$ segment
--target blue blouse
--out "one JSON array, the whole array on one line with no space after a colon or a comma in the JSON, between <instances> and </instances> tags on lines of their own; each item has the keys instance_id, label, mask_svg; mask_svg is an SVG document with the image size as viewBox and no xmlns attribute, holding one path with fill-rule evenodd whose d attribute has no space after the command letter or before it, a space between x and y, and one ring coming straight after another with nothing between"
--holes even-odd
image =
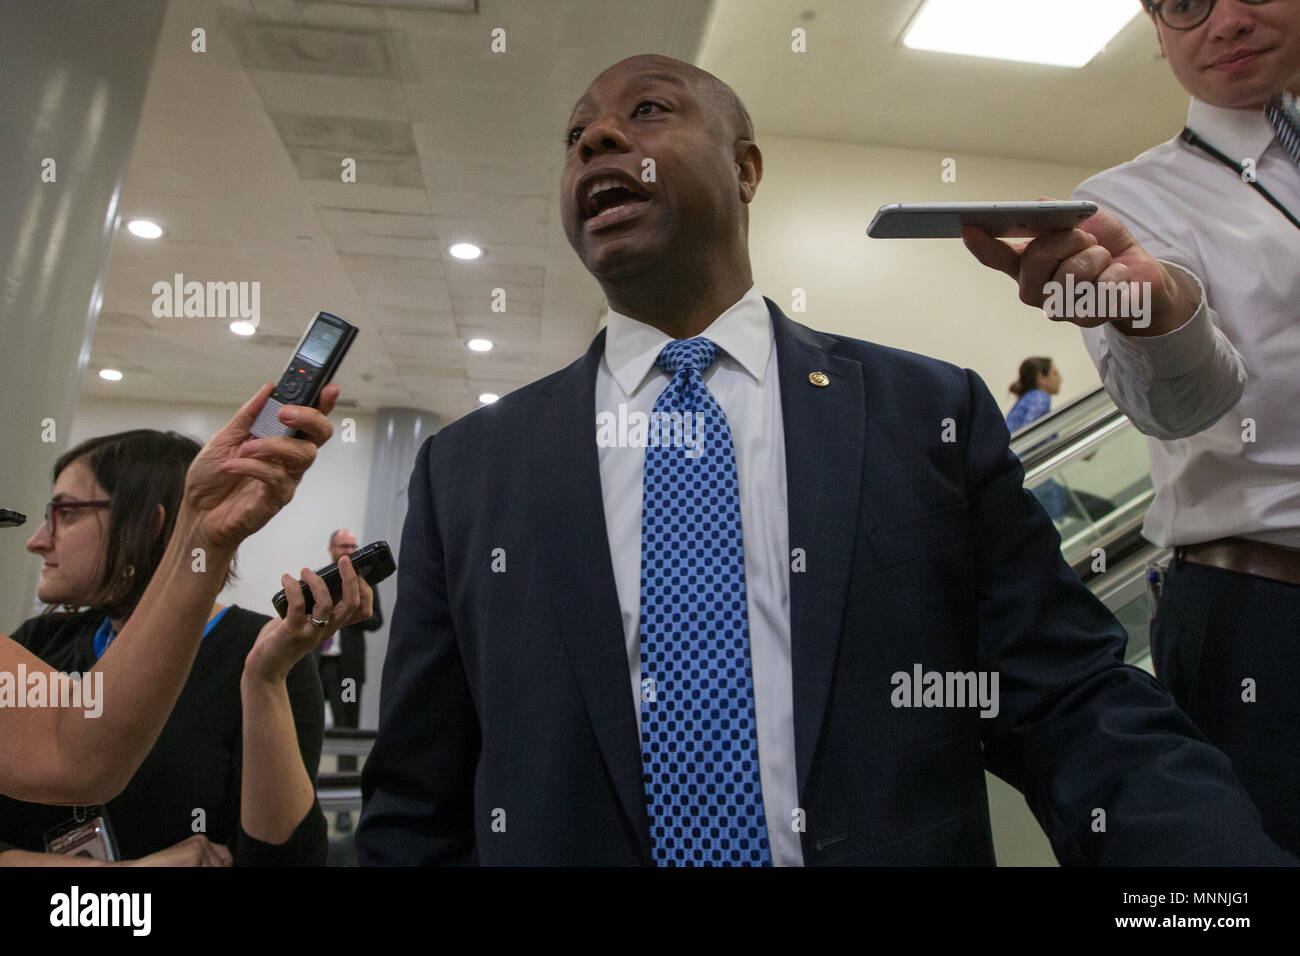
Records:
<instances>
[{"instance_id":1,"label":"blue blouse","mask_svg":"<svg viewBox=\"0 0 1300 956\"><path fill-rule=\"evenodd\" d=\"M1035 389L1027 392L1022 396L1007 414L1006 421L1009 431L1013 432L1047 414L1050 410L1050 395L1042 390Z\"/></svg>"}]
</instances>

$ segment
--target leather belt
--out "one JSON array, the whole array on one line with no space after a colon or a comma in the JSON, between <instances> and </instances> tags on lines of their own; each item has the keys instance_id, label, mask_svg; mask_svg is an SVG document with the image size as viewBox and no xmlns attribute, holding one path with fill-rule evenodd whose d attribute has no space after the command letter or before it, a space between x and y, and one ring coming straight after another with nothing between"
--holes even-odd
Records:
<instances>
[{"instance_id":1,"label":"leather belt","mask_svg":"<svg viewBox=\"0 0 1300 956\"><path fill-rule=\"evenodd\" d=\"M1300 586L1300 550L1242 538L1232 537L1177 548L1175 554L1177 559Z\"/></svg>"}]
</instances>

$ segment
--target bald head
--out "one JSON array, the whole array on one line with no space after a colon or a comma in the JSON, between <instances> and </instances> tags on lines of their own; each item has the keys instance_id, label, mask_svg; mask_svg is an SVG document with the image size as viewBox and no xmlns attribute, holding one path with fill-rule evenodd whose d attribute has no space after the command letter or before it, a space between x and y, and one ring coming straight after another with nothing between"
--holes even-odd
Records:
<instances>
[{"instance_id":1,"label":"bald head","mask_svg":"<svg viewBox=\"0 0 1300 956\"><path fill-rule=\"evenodd\" d=\"M748 209L762 176L762 158L748 113L731 87L706 71L671 57L643 55L622 60L597 75L572 110L565 132L565 161L560 180L562 218L566 237L589 272L599 280L612 309L665 330L673 337L689 337L741 298L753 281L748 256ZM600 180L612 177L624 192L601 189Z\"/></svg>"},{"instance_id":2,"label":"bald head","mask_svg":"<svg viewBox=\"0 0 1300 956\"><path fill-rule=\"evenodd\" d=\"M724 128L728 133L728 142L739 140L754 141L754 129L749 113L740 98L729 85L712 74L687 62L656 54L643 54L624 59L602 71L602 75L626 64L633 64L643 67L659 67L684 79L710 113L721 117L725 122ZM584 95L574 109L588 98Z\"/></svg>"}]
</instances>

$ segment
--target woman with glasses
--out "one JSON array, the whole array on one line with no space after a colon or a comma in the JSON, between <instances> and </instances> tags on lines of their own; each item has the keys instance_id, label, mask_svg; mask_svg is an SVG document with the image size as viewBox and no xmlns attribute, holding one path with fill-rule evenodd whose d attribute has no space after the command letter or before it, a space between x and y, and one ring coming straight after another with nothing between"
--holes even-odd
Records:
<instances>
[{"instance_id":1,"label":"woman with glasses","mask_svg":"<svg viewBox=\"0 0 1300 956\"><path fill-rule=\"evenodd\" d=\"M292 578L284 577L291 606L285 622L214 604L241 541L266 523L285 504L331 429L324 416L337 400L337 386L325 389L320 409L285 407L278 418L306 434L305 438L252 439L248 430L271 390L266 385L203 449L181 437L137 432L86 442L60 459L46 522L28 544L46 560L39 595L53 604L98 606L85 613L48 613L25 623L15 636L26 648L0 638L0 675L57 671L103 673L103 707L97 719L76 708L0 708L0 791L33 803L7 802L0 816L6 827L39 826L45 814L86 819L81 807L102 802L127 787L122 799L155 801L156 827L176 833L173 811L185 813L182 835L161 846L165 862L228 862L231 855L196 833L228 840L239 822L248 859L323 858L323 823L305 761L320 747L321 695L307 660L309 705L289 699L290 673L320 640L370 607L369 594L344 562L342 599L334 604L319 577L303 573L317 601L310 618ZM127 808L119 835L124 856L139 842L141 819ZM11 843L34 851L43 851L47 830ZM6 852L0 862L40 863L39 853ZM76 809L35 806L36 802L78 805ZM244 778L232 800L229 781ZM199 666L185 683L197 653Z\"/></svg>"}]
</instances>

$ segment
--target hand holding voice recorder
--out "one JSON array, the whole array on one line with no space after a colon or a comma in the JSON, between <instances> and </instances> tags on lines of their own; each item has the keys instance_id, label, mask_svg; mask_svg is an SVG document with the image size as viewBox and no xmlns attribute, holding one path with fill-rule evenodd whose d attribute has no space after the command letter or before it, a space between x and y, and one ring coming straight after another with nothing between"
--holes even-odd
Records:
<instances>
[{"instance_id":1,"label":"hand holding voice recorder","mask_svg":"<svg viewBox=\"0 0 1300 956\"><path fill-rule=\"evenodd\" d=\"M249 431L253 437L297 437L297 430L278 422L278 411L287 404L315 407L321 391L331 380L357 333L357 328L340 317L321 311L299 341L291 360Z\"/></svg>"}]
</instances>

